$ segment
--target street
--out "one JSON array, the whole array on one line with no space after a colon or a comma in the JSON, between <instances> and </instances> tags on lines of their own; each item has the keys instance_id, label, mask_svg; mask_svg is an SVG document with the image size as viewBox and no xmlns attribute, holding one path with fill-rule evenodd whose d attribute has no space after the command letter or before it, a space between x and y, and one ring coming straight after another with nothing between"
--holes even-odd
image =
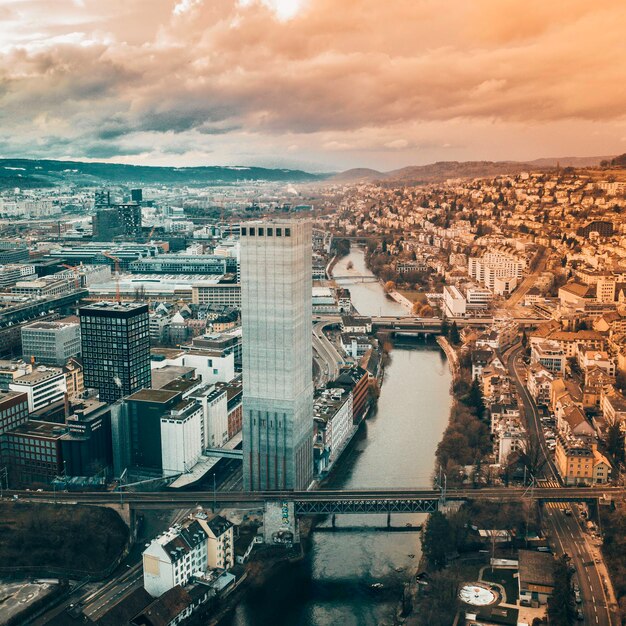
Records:
<instances>
[{"instance_id":1,"label":"street","mask_svg":"<svg viewBox=\"0 0 626 626\"><path fill-rule=\"evenodd\" d=\"M610 626L619 623L615 605L608 600L606 586L611 586L599 545L593 545L581 524L574 504L546 503L542 506L545 514L543 518L558 554L567 553L572 559L571 563L576 569L576 579L580 586L584 623L590 625ZM538 409L525 384L523 364L521 360L522 346L520 345L505 352L506 365L522 400L525 412L527 428L531 437L536 437L544 458L543 480L538 480L539 486L556 487L562 485L550 452L547 447ZM568 515L565 511L571 506L572 515Z\"/></svg>"}]
</instances>

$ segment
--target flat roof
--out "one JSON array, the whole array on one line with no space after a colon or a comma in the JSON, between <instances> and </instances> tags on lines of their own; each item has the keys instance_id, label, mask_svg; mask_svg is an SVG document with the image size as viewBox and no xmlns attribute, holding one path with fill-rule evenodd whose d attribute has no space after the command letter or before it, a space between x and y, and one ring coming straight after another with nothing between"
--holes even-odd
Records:
<instances>
[{"instance_id":1,"label":"flat roof","mask_svg":"<svg viewBox=\"0 0 626 626\"><path fill-rule=\"evenodd\" d=\"M157 389L145 388L127 397L127 400L140 401L145 401L161 403L166 403L179 395L180 392L161 389Z\"/></svg>"}]
</instances>

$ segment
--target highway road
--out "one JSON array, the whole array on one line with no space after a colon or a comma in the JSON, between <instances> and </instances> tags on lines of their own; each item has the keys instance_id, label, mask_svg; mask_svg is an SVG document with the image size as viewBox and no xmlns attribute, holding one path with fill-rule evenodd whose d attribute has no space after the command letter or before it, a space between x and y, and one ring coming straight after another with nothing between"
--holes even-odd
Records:
<instances>
[{"instance_id":1,"label":"highway road","mask_svg":"<svg viewBox=\"0 0 626 626\"><path fill-rule=\"evenodd\" d=\"M322 386L338 377L340 366L344 360L333 344L324 333L323 329L329 322L316 322L313 327L313 346L315 353L319 356L320 374L319 384Z\"/></svg>"},{"instance_id":2,"label":"highway road","mask_svg":"<svg viewBox=\"0 0 626 626\"><path fill-rule=\"evenodd\" d=\"M553 503L544 503L544 522L559 554L567 553L572 559L571 563L576 569L576 578L580 587L584 623L593 626L611 626L619 623L614 603L608 599L612 596L607 571L598 545L593 545L578 518L576 506ZM506 353L506 364L524 405L527 427L530 435L536 438L545 459L543 471L544 479L539 481L541 488L560 488L561 482L546 442L537 406L527 389L525 383L525 370L521 357L523 348L520 344ZM568 507L574 513L570 515L566 513ZM571 488L562 488L562 491L569 492Z\"/></svg>"}]
</instances>

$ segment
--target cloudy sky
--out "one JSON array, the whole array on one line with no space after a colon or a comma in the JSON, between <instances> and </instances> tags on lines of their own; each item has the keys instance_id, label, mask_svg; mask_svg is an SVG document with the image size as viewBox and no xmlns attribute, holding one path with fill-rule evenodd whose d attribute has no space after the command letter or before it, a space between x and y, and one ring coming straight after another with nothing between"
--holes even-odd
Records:
<instances>
[{"instance_id":1,"label":"cloudy sky","mask_svg":"<svg viewBox=\"0 0 626 626\"><path fill-rule=\"evenodd\" d=\"M301 167L324 171L363 166L385 169L440 160L525 159L547 156L604 155L626 152L626 4L625 0L311 0L0 0L0 156L92 159L132 163L178 165L229 164Z\"/></svg>"}]
</instances>

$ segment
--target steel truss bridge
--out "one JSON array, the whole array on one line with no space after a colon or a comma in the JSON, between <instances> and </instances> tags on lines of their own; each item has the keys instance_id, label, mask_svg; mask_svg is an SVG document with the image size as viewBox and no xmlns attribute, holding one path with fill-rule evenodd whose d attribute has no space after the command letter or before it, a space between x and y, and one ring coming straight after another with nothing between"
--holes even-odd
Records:
<instances>
[{"instance_id":1,"label":"steel truss bridge","mask_svg":"<svg viewBox=\"0 0 626 626\"><path fill-rule=\"evenodd\" d=\"M410 499L384 500L374 500L370 499L364 500L347 500L319 500L309 501L295 500L295 514L299 516L323 514L388 514L397 513L432 513L438 510L441 501L437 499L424 499L414 500Z\"/></svg>"}]
</instances>

